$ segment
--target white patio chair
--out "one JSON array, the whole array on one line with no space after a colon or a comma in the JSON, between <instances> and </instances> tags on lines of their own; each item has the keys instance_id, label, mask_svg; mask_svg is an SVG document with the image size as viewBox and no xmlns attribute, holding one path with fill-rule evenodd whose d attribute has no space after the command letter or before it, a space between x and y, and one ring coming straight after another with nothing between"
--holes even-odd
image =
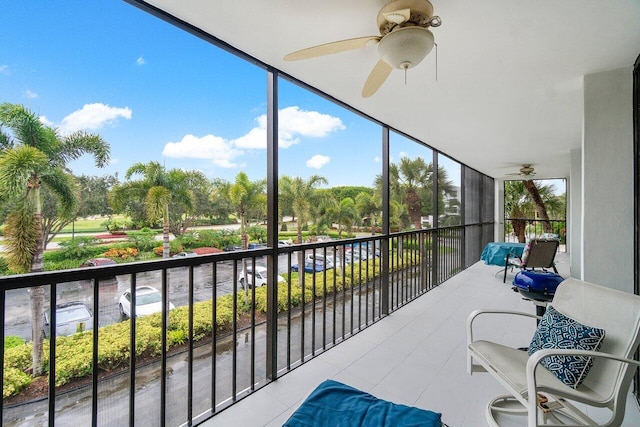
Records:
<instances>
[{"instance_id":1,"label":"white patio chair","mask_svg":"<svg viewBox=\"0 0 640 427\"><path fill-rule=\"evenodd\" d=\"M626 398L633 375L639 363L632 359L640 343L640 297L575 279L569 278L560 284L551 303L555 310L585 325L605 330L599 351L592 351L569 349L541 349L529 356L528 352L484 340L474 340L474 321L480 316L499 313L539 319L536 315L514 311L478 310L471 313L467 321L468 335L468 372L486 371L493 375L511 394L495 398L488 404L486 413L488 425L497 426L495 415L500 412L519 413L528 417L528 427L556 425L592 425L619 426L624 418ZM561 381L549 370L540 365L541 360L551 355L572 355L592 357L593 364L583 383L574 389ZM569 401L578 402L595 407L608 408L612 416L606 424L597 423ZM566 415L572 420L567 424Z\"/></svg>"}]
</instances>

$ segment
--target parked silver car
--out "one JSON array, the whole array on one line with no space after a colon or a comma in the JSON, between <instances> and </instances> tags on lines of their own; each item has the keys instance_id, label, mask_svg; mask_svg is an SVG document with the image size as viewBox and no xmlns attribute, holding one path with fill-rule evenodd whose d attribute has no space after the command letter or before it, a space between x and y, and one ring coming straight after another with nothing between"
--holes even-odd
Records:
<instances>
[{"instance_id":1,"label":"parked silver car","mask_svg":"<svg viewBox=\"0 0 640 427\"><path fill-rule=\"evenodd\" d=\"M77 333L91 330L93 326L93 315L85 304L80 301L76 301L67 303L56 305L56 336L68 336ZM44 334L45 338L51 337L50 309L44 313Z\"/></svg>"}]
</instances>

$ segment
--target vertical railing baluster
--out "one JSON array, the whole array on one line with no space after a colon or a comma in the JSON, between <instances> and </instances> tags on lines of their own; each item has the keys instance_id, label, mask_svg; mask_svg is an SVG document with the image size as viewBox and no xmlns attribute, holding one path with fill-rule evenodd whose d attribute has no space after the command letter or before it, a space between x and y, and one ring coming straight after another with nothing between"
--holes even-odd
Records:
<instances>
[{"instance_id":1,"label":"vertical railing baluster","mask_svg":"<svg viewBox=\"0 0 640 427\"><path fill-rule=\"evenodd\" d=\"M6 305L5 307L6 299L6 293L5 289L0 287L0 339L2 343L4 343L5 333L5 321ZM5 356L4 351L4 344L0 346L0 370L2 371L2 375L0 375L0 389L4 391L4 367L5 365L4 360ZM0 426L3 422L3 409L4 405L3 402L0 406Z\"/></svg>"},{"instance_id":2,"label":"vertical railing baluster","mask_svg":"<svg viewBox=\"0 0 640 427\"><path fill-rule=\"evenodd\" d=\"M347 284L347 276L346 253L346 246L343 246L342 263L342 279L343 283L342 290L342 314L341 319L342 323L341 325L342 329L341 333L343 342L346 335L346 306ZM351 252L351 259L350 266L353 262L353 252Z\"/></svg>"},{"instance_id":3,"label":"vertical railing baluster","mask_svg":"<svg viewBox=\"0 0 640 427\"><path fill-rule=\"evenodd\" d=\"M167 277L167 269L162 267L161 274L161 280L162 292L161 296L162 300L162 316L161 347L162 351L161 358L161 367L160 402L160 419L161 427L166 425L166 405L167 380L166 376L167 372L167 335L169 311L169 295Z\"/></svg>"},{"instance_id":4,"label":"vertical railing baluster","mask_svg":"<svg viewBox=\"0 0 640 427\"><path fill-rule=\"evenodd\" d=\"M361 261L358 264L358 322L358 330L362 330L362 263L363 265L362 258L362 241L358 246L359 253Z\"/></svg>"},{"instance_id":5,"label":"vertical railing baluster","mask_svg":"<svg viewBox=\"0 0 640 427\"><path fill-rule=\"evenodd\" d=\"M92 427L97 427L98 399L98 382L99 378L98 375L99 371L98 366L99 327L99 281L95 277L92 282L93 286L92 290L93 294L93 313L92 336L92 399L91 406L92 410L91 414L92 420Z\"/></svg>"},{"instance_id":6,"label":"vertical railing baluster","mask_svg":"<svg viewBox=\"0 0 640 427\"><path fill-rule=\"evenodd\" d=\"M305 359L304 355L305 351L305 323L306 325L305 316L305 289L306 289L304 266L304 251L301 258L299 255L298 257L298 261L302 258L302 263L298 262L298 278L300 284L300 275L302 275L301 298L301 313L300 322L301 326L300 337L301 342L300 345L300 359L301 363L304 363ZM302 244L302 242L299 243Z\"/></svg>"},{"instance_id":7,"label":"vertical railing baluster","mask_svg":"<svg viewBox=\"0 0 640 427\"><path fill-rule=\"evenodd\" d=\"M336 320L337 314L336 310L337 296L337 279L339 259L341 251L338 250L338 246L334 245L333 248L334 259L333 282L333 299L332 322L332 344L335 345L336 343ZM343 267L343 263L339 265Z\"/></svg>"},{"instance_id":8,"label":"vertical railing baluster","mask_svg":"<svg viewBox=\"0 0 640 427\"><path fill-rule=\"evenodd\" d=\"M252 267L253 277L251 289L251 328L250 326L251 334L251 355L250 365L251 363L250 372L250 388L253 392L255 389L255 355L256 351L255 342L255 323L256 319L255 314L256 310L255 305L255 299L256 281L255 277L256 271L256 259L255 255L252 259ZM277 312L277 306L275 309Z\"/></svg>"},{"instance_id":9,"label":"vertical railing baluster","mask_svg":"<svg viewBox=\"0 0 640 427\"><path fill-rule=\"evenodd\" d=\"M365 277L365 325L368 325L369 302L369 256L367 258ZM366 242L367 255L369 255L369 245L369 241ZM373 253L371 258L375 259L375 253Z\"/></svg>"},{"instance_id":10,"label":"vertical railing baluster","mask_svg":"<svg viewBox=\"0 0 640 427\"><path fill-rule=\"evenodd\" d=\"M287 252L287 283L288 281L287 290L287 341L286 345L287 357L287 370L291 370L291 325L292 295L291 263L292 252Z\"/></svg>"},{"instance_id":11,"label":"vertical railing baluster","mask_svg":"<svg viewBox=\"0 0 640 427\"><path fill-rule=\"evenodd\" d=\"M316 322L316 278L317 280L316 271L317 262L316 259L316 250L314 247L313 251L312 262L313 265L312 270L312 293L311 316L311 357L315 356ZM324 267L326 273L326 264ZM304 269L302 274L305 275Z\"/></svg>"},{"instance_id":12,"label":"vertical railing baluster","mask_svg":"<svg viewBox=\"0 0 640 427\"><path fill-rule=\"evenodd\" d=\"M352 261L350 265L350 276L351 280L350 293L350 334L353 334L354 328L354 285L355 287L354 278L354 257L355 249L356 248L352 247Z\"/></svg>"},{"instance_id":13,"label":"vertical railing baluster","mask_svg":"<svg viewBox=\"0 0 640 427\"><path fill-rule=\"evenodd\" d=\"M188 362L187 369L188 367L187 390L187 415L188 425L192 425L193 415L193 354L194 348L193 344L194 336L194 323L193 319L194 315L194 266L190 265L188 268L188 343Z\"/></svg>"},{"instance_id":14,"label":"vertical railing baluster","mask_svg":"<svg viewBox=\"0 0 640 427\"><path fill-rule=\"evenodd\" d=\"M136 300L137 302L136 293L136 283L137 277L135 273L132 273L130 277L131 300L130 311L130 351L129 366L130 370L129 375L129 426L132 427L135 425L135 392L136 346Z\"/></svg>"},{"instance_id":15,"label":"vertical railing baluster","mask_svg":"<svg viewBox=\"0 0 640 427\"><path fill-rule=\"evenodd\" d=\"M328 263L327 262L327 249L325 246L323 249L324 264L323 285L322 312L322 323L323 321L322 328L322 349L326 351L326 322L327 318L326 313L327 286ZM333 268L335 269L335 265Z\"/></svg>"},{"instance_id":16,"label":"vertical railing baluster","mask_svg":"<svg viewBox=\"0 0 640 427\"><path fill-rule=\"evenodd\" d=\"M55 427L55 396L56 362L55 358L56 352L57 320L56 304L57 298L57 283L55 282L50 285L50 330L49 353L49 373L48 396L48 423L49 427Z\"/></svg>"},{"instance_id":17,"label":"vertical railing baluster","mask_svg":"<svg viewBox=\"0 0 640 427\"><path fill-rule=\"evenodd\" d=\"M211 405L212 413L216 413L216 399L217 371L217 297L217 260L212 263L212 338L212 371L211 394Z\"/></svg>"},{"instance_id":18,"label":"vertical railing baluster","mask_svg":"<svg viewBox=\"0 0 640 427\"><path fill-rule=\"evenodd\" d=\"M237 313L238 305L237 307L238 292L238 261L234 259L233 266L233 277L232 281L233 285L232 296L233 294L232 309L232 334L233 338L232 355L232 400L234 403L237 399L237 341L238 343L237 334Z\"/></svg>"}]
</instances>

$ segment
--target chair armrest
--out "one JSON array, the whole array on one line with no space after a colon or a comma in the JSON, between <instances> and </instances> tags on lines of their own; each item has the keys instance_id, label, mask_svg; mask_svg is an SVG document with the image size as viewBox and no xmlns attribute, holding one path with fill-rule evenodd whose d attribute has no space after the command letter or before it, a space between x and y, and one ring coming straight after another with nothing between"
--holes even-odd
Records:
<instances>
[{"instance_id":1,"label":"chair armrest","mask_svg":"<svg viewBox=\"0 0 640 427\"><path fill-rule=\"evenodd\" d=\"M640 362L635 360L622 357L613 354L596 351L572 349L543 349L537 351L529 357L526 366L526 372L527 388L528 392L527 396L536 396L537 392L537 387L535 375L536 370L540 365L541 360L549 356L555 355L574 356L582 356L598 358L604 358L640 367ZM529 425L535 425L537 414L537 399L528 398L528 409Z\"/></svg>"},{"instance_id":2,"label":"chair armrest","mask_svg":"<svg viewBox=\"0 0 640 427\"><path fill-rule=\"evenodd\" d=\"M475 310L468 315L467 324L467 344L473 343L473 323L478 316L485 314L496 314L516 316L528 317L539 320L542 317L531 313L509 310L487 309L481 309L479 310Z\"/></svg>"},{"instance_id":3,"label":"chair armrest","mask_svg":"<svg viewBox=\"0 0 640 427\"><path fill-rule=\"evenodd\" d=\"M473 323L480 315L489 314L494 314L514 316L528 317L539 320L541 317L534 314L524 312L508 310L488 309L482 309L480 310L476 310L470 313L467 320L467 349L474 340L473 337ZM473 371L473 365L472 356L469 348L467 351L467 370L470 375Z\"/></svg>"}]
</instances>

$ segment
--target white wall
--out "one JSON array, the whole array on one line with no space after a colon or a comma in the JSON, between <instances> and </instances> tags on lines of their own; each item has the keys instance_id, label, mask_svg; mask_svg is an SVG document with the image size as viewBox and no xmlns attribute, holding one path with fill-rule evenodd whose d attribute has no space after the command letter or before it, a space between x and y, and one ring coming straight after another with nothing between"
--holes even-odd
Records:
<instances>
[{"instance_id":1,"label":"white wall","mask_svg":"<svg viewBox=\"0 0 640 427\"><path fill-rule=\"evenodd\" d=\"M632 66L584 76L584 123L582 169L583 180L582 191L582 279L629 292L633 292L633 174Z\"/></svg>"},{"instance_id":2,"label":"white wall","mask_svg":"<svg viewBox=\"0 0 640 427\"><path fill-rule=\"evenodd\" d=\"M582 279L582 178L582 151L578 149L571 150L570 157L571 161L570 172L570 176L567 183L567 200L568 204L567 211L568 230L567 237L567 251L569 252L570 266L570 273L571 277Z\"/></svg>"}]
</instances>

